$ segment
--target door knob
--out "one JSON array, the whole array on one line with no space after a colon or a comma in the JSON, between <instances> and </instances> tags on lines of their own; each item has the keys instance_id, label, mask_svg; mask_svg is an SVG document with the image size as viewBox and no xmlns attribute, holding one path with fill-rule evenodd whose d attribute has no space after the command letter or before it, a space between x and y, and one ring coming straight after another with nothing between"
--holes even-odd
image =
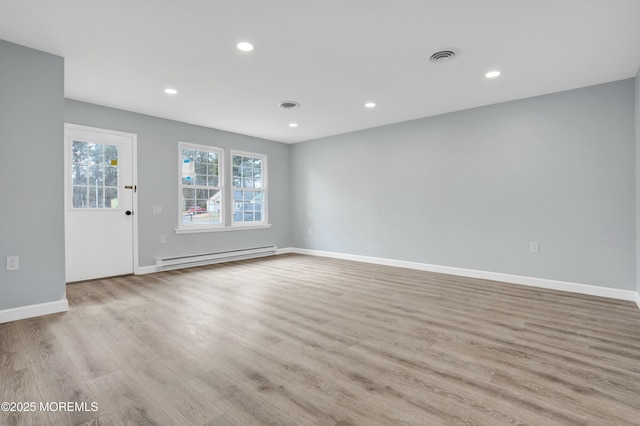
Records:
<instances>
[{"instance_id":1,"label":"door knob","mask_svg":"<svg viewBox=\"0 0 640 426\"><path fill-rule=\"evenodd\" d=\"M132 211L127 210L125 213L127 216L132 215Z\"/></svg>"}]
</instances>

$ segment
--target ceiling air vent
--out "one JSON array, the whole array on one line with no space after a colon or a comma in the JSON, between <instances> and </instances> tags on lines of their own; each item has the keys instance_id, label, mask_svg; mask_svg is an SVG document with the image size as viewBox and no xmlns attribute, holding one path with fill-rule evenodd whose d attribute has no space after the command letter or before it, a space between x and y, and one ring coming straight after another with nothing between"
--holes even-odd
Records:
<instances>
[{"instance_id":1,"label":"ceiling air vent","mask_svg":"<svg viewBox=\"0 0 640 426\"><path fill-rule=\"evenodd\" d=\"M440 63L447 62L453 60L456 56L456 52L452 50L444 50L436 52L430 56L430 61L436 63Z\"/></svg>"},{"instance_id":2,"label":"ceiling air vent","mask_svg":"<svg viewBox=\"0 0 640 426\"><path fill-rule=\"evenodd\" d=\"M300 107L300 104L296 102L292 101L285 101L280 103L280 108L287 110L295 109Z\"/></svg>"}]
</instances>

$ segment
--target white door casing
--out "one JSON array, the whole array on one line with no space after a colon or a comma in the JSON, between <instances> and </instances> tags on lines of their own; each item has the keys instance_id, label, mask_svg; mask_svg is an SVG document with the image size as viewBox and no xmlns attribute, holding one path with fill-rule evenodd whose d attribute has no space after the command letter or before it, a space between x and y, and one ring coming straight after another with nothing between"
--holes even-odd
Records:
<instances>
[{"instance_id":1,"label":"white door casing","mask_svg":"<svg viewBox=\"0 0 640 426\"><path fill-rule=\"evenodd\" d=\"M133 134L65 123L65 237L66 281L71 282L134 273L137 266L137 221L136 150L137 136Z\"/></svg>"}]
</instances>

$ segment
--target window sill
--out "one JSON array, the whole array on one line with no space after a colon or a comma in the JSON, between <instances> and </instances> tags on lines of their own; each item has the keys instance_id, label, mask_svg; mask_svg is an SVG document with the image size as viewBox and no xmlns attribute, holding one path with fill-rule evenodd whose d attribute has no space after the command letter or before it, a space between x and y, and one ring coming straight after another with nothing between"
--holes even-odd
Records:
<instances>
[{"instance_id":1,"label":"window sill","mask_svg":"<svg viewBox=\"0 0 640 426\"><path fill-rule=\"evenodd\" d=\"M265 224L261 225L246 225L242 226L238 225L219 227L210 227L204 228L200 227L188 228L181 228L175 229L175 233L178 234L204 233L213 232L240 231L258 229L267 229L272 227L272 224Z\"/></svg>"}]
</instances>

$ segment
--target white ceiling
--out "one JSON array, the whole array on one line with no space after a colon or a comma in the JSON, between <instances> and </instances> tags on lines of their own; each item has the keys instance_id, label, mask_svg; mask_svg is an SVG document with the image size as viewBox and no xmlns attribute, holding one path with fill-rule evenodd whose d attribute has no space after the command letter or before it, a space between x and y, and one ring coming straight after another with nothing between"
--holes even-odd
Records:
<instances>
[{"instance_id":1,"label":"white ceiling","mask_svg":"<svg viewBox=\"0 0 640 426\"><path fill-rule=\"evenodd\" d=\"M65 57L65 97L283 142L296 142L489 104L634 77L640 65L640 0L625 0L211 0L0 0L0 38ZM457 48L460 55L453 62L432 64L429 55L444 48ZM289 100L301 102L302 107L293 111L280 110L278 103ZM250 54L236 50L236 42L250 40L256 47ZM491 81L483 74L497 68L503 75ZM165 86L180 91L175 97L163 93ZM362 105L372 99L378 106L368 111ZM290 121L300 123L298 128L289 128Z\"/></svg>"}]
</instances>

